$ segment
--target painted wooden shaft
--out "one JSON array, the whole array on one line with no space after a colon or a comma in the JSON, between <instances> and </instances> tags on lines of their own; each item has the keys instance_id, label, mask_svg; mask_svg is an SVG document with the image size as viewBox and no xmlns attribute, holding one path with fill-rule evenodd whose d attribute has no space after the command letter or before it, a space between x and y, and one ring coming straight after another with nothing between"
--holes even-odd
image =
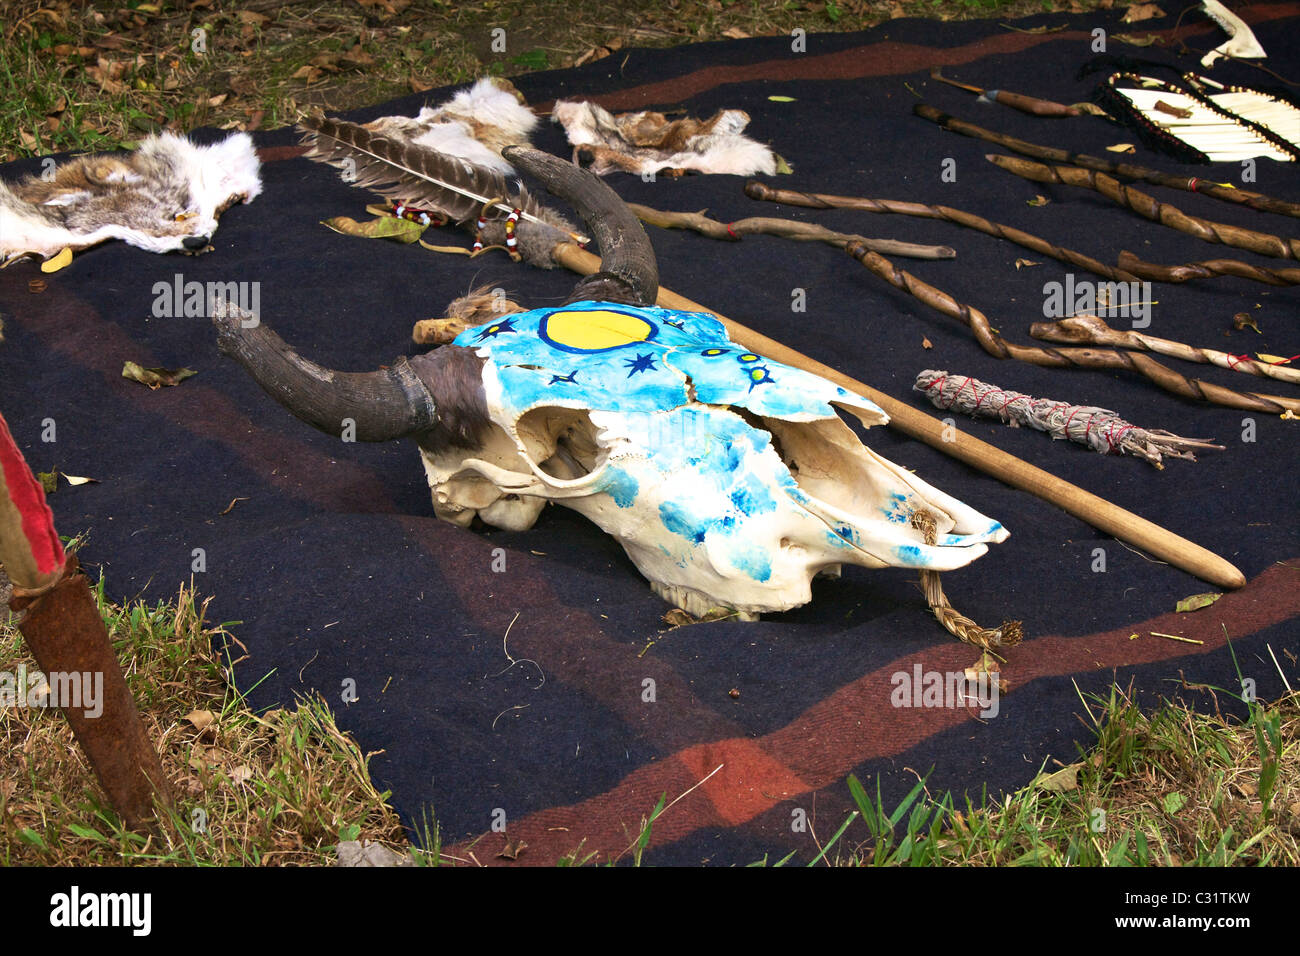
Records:
<instances>
[{"instance_id":1,"label":"painted wooden shaft","mask_svg":"<svg viewBox=\"0 0 1300 956\"><path fill-rule=\"evenodd\" d=\"M99 783L127 827L134 830L146 829L155 813L155 799L164 805L172 803L170 787L156 752L145 731L85 576L79 572L75 558L69 558L62 580L46 590L31 591L15 586L10 609L23 615L18 625L27 645L44 674L70 674L100 682L99 714L90 714L84 707L66 706L62 709Z\"/></svg>"},{"instance_id":2,"label":"painted wooden shaft","mask_svg":"<svg viewBox=\"0 0 1300 956\"><path fill-rule=\"evenodd\" d=\"M823 377L872 400L890 416L890 426L1012 486L1040 497L1104 532L1124 540L1181 569L1219 587L1240 588L1247 582L1241 572L1223 558L1145 519L957 429L950 429L937 419L718 313L660 286L658 303L666 307L709 313L721 320L734 340L757 353ZM589 274L599 268L599 258L567 242L555 247L554 260L579 274Z\"/></svg>"},{"instance_id":3,"label":"painted wooden shaft","mask_svg":"<svg viewBox=\"0 0 1300 956\"><path fill-rule=\"evenodd\" d=\"M1003 169L1032 181L1051 184L1062 184L1091 189L1145 218L1211 243L1217 243L1277 258L1300 259L1300 240L1273 235L1191 216L1174 207L1132 187L1123 185L1108 175L1091 170L1065 166L1050 166L1012 157L988 154L986 159Z\"/></svg>"},{"instance_id":4,"label":"painted wooden shaft","mask_svg":"<svg viewBox=\"0 0 1300 956\"><path fill-rule=\"evenodd\" d=\"M1207 195L1219 200L1267 212L1300 218L1300 204L1237 188L1230 188L1196 177L1177 176L1139 165L1113 161L1052 147L1043 146L998 133L951 116L924 103L913 106L914 114L952 132L994 143L1019 154L1094 170L1148 183Z\"/></svg>"}]
</instances>

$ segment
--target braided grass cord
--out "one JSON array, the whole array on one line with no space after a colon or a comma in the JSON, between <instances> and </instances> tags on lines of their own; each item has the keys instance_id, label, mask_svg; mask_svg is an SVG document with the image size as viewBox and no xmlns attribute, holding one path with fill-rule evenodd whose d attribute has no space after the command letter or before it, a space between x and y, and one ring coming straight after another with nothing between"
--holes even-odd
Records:
<instances>
[{"instance_id":1,"label":"braided grass cord","mask_svg":"<svg viewBox=\"0 0 1300 956\"><path fill-rule=\"evenodd\" d=\"M1023 639L1022 621L1005 621L996 629L984 628L952 607L943 591L939 571L921 570L920 575L926 599L936 618L944 628L964 642L977 646L986 651L994 647L1012 647ZM927 545L934 545L937 537L936 522L933 514L927 511L915 511L910 520L911 526L922 532Z\"/></svg>"},{"instance_id":2,"label":"braided grass cord","mask_svg":"<svg viewBox=\"0 0 1300 956\"><path fill-rule=\"evenodd\" d=\"M1049 434L1055 439L1066 439L1089 447L1100 454L1135 454L1162 470L1164 456L1195 461L1194 450L1223 448L1205 440L1184 438L1162 430L1144 429L1127 422L1111 410L1039 398L1003 389L967 376L953 375L941 370L923 370L917 377L913 390L924 393L937 408L999 419L1014 425L1023 425Z\"/></svg>"}]
</instances>

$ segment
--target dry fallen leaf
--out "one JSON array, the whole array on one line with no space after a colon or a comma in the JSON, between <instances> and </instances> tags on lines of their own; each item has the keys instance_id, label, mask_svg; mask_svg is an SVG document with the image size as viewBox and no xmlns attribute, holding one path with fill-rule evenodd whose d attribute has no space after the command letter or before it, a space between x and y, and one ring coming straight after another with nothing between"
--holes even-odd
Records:
<instances>
[{"instance_id":1,"label":"dry fallen leaf","mask_svg":"<svg viewBox=\"0 0 1300 956\"><path fill-rule=\"evenodd\" d=\"M1078 785L1077 776L1081 764L1072 764L1052 773L1041 773L1031 784L1043 790L1058 792L1066 792L1076 790Z\"/></svg>"},{"instance_id":2,"label":"dry fallen leaf","mask_svg":"<svg viewBox=\"0 0 1300 956\"><path fill-rule=\"evenodd\" d=\"M1120 21L1124 23L1133 23L1156 18L1163 18L1167 15L1156 3L1139 3L1130 6Z\"/></svg>"},{"instance_id":3,"label":"dry fallen leaf","mask_svg":"<svg viewBox=\"0 0 1300 956\"><path fill-rule=\"evenodd\" d=\"M173 386L198 373L190 368L175 369L157 368L144 368L135 362L127 361L123 366L122 377L145 384L152 389L156 389L166 386Z\"/></svg>"},{"instance_id":4,"label":"dry fallen leaf","mask_svg":"<svg viewBox=\"0 0 1300 956\"><path fill-rule=\"evenodd\" d=\"M526 842L522 840L511 841L507 838L505 846L497 856L512 861L517 859L518 857L527 846Z\"/></svg>"},{"instance_id":5,"label":"dry fallen leaf","mask_svg":"<svg viewBox=\"0 0 1300 956\"><path fill-rule=\"evenodd\" d=\"M923 336L922 343L922 348L928 350L933 348L932 344L928 338Z\"/></svg>"},{"instance_id":6,"label":"dry fallen leaf","mask_svg":"<svg viewBox=\"0 0 1300 956\"><path fill-rule=\"evenodd\" d=\"M1014 263L1017 270L1023 267L1030 267L1039 265L1042 263L1022 258L1017 258Z\"/></svg>"},{"instance_id":7,"label":"dry fallen leaf","mask_svg":"<svg viewBox=\"0 0 1300 956\"><path fill-rule=\"evenodd\" d=\"M1241 330L1247 327L1251 328L1259 334L1262 334L1256 323L1255 319L1248 312L1239 312L1233 316L1233 326L1234 330Z\"/></svg>"},{"instance_id":8,"label":"dry fallen leaf","mask_svg":"<svg viewBox=\"0 0 1300 956\"><path fill-rule=\"evenodd\" d=\"M56 272L66 267L73 260L73 254L70 247L65 247L63 250L41 263L41 271L48 274Z\"/></svg>"},{"instance_id":9,"label":"dry fallen leaf","mask_svg":"<svg viewBox=\"0 0 1300 956\"><path fill-rule=\"evenodd\" d=\"M67 480L70 485L77 486L90 483L100 483L98 479L87 477L71 475L64 473L63 477Z\"/></svg>"},{"instance_id":10,"label":"dry fallen leaf","mask_svg":"<svg viewBox=\"0 0 1300 956\"><path fill-rule=\"evenodd\" d=\"M1040 194L1036 194L1035 198L1027 201L1027 204L1034 207L1040 207L1048 204L1050 200Z\"/></svg>"},{"instance_id":11,"label":"dry fallen leaf","mask_svg":"<svg viewBox=\"0 0 1300 956\"><path fill-rule=\"evenodd\" d=\"M216 716L209 710L195 710L186 715L184 719L188 721L194 726L196 730L202 731L214 722Z\"/></svg>"},{"instance_id":12,"label":"dry fallen leaf","mask_svg":"<svg viewBox=\"0 0 1300 956\"><path fill-rule=\"evenodd\" d=\"M1119 153L1132 154L1136 152L1136 148L1133 144L1121 143L1105 147L1107 151Z\"/></svg>"},{"instance_id":13,"label":"dry fallen leaf","mask_svg":"<svg viewBox=\"0 0 1300 956\"><path fill-rule=\"evenodd\" d=\"M1183 613L1195 611L1213 604L1223 596L1221 593L1210 592L1193 595L1179 601L1176 606L1176 612Z\"/></svg>"},{"instance_id":14,"label":"dry fallen leaf","mask_svg":"<svg viewBox=\"0 0 1300 956\"><path fill-rule=\"evenodd\" d=\"M344 235L372 238L392 238L404 243L416 242L428 227L422 224L403 218L392 216L382 216L367 222L359 222L348 217L335 217L321 222L329 228Z\"/></svg>"}]
</instances>

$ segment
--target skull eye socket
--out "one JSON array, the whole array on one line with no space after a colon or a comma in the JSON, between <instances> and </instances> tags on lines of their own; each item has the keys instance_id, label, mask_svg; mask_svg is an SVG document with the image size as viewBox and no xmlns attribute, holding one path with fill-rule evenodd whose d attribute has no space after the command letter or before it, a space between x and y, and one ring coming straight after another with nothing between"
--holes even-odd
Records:
<instances>
[{"instance_id":1,"label":"skull eye socket","mask_svg":"<svg viewBox=\"0 0 1300 956\"><path fill-rule=\"evenodd\" d=\"M591 473L601 463L602 451L595 438L596 429L585 410L556 407L539 407L529 411L518 420L516 427L517 435L524 444L530 459L541 471L553 478L573 480Z\"/></svg>"}]
</instances>

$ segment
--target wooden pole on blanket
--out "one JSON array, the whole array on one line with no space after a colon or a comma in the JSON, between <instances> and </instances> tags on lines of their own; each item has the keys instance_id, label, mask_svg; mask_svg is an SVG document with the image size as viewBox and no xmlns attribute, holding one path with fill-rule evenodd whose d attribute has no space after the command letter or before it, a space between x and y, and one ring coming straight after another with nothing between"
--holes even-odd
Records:
<instances>
[{"instance_id":1,"label":"wooden pole on blanket","mask_svg":"<svg viewBox=\"0 0 1300 956\"><path fill-rule=\"evenodd\" d=\"M1240 588L1247 580L1237 568L1214 553L1163 528L978 439L947 426L935 418L714 311L660 286L657 301L660 306L712 314L724 324L732 338L744 347L784 363L824 377L877 403L890 417L890 426L1014 487L1025 490L1057 506L1102 531L1131 544L1195 576L1222 588ZM600 258L572 244L560 243L553 252L554 261L579 274L590 275L599 270Z\"/></svg>"}]
</instances>

